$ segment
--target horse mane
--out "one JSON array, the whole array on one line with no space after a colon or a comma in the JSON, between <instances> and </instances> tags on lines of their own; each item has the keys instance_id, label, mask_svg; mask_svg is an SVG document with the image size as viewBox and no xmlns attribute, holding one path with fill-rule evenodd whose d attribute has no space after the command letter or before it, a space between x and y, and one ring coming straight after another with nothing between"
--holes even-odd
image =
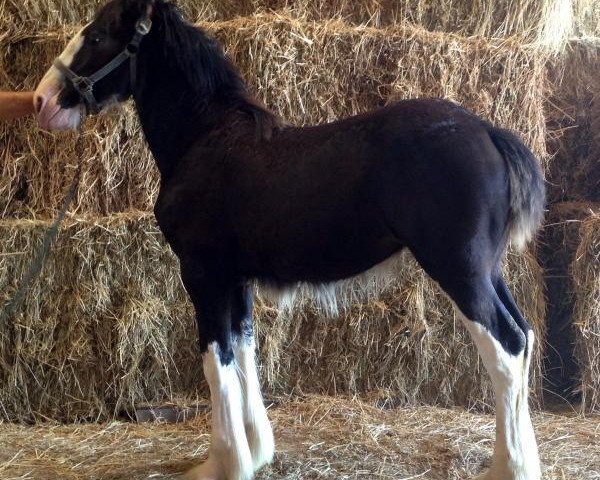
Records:
<instances>
[{"instance_id":1,"label":"horse mane","mask_svg":"<svg viewBox=\"0 0 600 480\"><path fill-rule=\"evenodd\" d=\"M170 2L159 1L154 4L155 18L159 18L158 26L164 41L164 53L167 61L187 82L198 103L206 103L211 99L224 100L235 108L251 115L256 123L258 136L269 139L274 131L282 128L283 122L251 93L247 84L242 78L217 41L210 37L202 30L184 19L178 8Z\"/></svg>"}]
</instances>

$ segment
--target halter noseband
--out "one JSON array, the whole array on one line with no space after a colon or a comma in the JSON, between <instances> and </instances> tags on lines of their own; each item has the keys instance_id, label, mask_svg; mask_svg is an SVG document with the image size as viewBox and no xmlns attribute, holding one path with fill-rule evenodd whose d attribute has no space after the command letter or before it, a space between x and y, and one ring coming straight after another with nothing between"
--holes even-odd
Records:
<instances>
[{"instance_id":1,"label":"halter noseband","mask_svg":"<svg viewBox=\"0 0 600 480\"><path fill-rule=\"evenodd\" d=\"M78 75L68 67L58 58L55 59L53 65L62 72L75 89L83 98L87 108L93 113L98 113L101 109L93 93L93 88L94 84L109 74L127 60L130 59L130 84L133 92L136 84L137 56L139 50L139 46L142 40L150 31L152 24L150 17L151 10L149 8L144 15L136 22L135 28L135 32L131 40L122 51L109 62L94 73L88 76L82 76Z\"/></svg>"}]
</instances>

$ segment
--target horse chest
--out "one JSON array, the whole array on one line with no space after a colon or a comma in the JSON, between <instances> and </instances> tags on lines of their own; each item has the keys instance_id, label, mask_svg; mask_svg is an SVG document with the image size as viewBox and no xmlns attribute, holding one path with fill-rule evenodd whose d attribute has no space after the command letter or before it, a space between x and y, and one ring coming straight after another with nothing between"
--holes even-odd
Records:
<instances>
[{"instance_id":1,"label":"horse chest","mask_svg":"<svg viewBox=\"0 0 600 480\"><path fill-rule=\"evenodd\" d=\"M211 245L219 244L224 239L226 227L223 221L223 203L221 198L203 182L199 182L193 187L178 186L174 187L168 186L161 189L154 210L157 222L167 241L178 256L193 250L199 251L209 249Z\"/></svg>"}]
</instances>

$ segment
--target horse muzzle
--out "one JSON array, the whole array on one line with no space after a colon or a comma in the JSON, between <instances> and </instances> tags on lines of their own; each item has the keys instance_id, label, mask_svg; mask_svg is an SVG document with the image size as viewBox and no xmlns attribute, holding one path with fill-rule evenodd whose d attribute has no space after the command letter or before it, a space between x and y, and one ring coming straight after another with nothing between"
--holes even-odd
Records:
<instances>
[{"instance_id":1,"label":"horse muzzle","mask_svg":"<svg viewBox=\"0 0 600 480\"><path fill-rule=\"evenodd\" d=\"M48 78L44 78L37 88L34 95L34 101L35 111L39 125L43 128L49 130L64 130L77 129L81 123L83 117L85 113L85 107L82 103L70 108L64 108L60 106L59 97L63 89L60 80L57 75L52 75Z\"/></svg>"}]
</instances>

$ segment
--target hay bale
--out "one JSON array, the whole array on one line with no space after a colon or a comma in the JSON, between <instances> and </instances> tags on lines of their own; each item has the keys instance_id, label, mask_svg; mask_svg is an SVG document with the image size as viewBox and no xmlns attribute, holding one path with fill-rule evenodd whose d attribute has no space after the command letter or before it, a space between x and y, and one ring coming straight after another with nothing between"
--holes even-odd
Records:
<instances>
[{"instance_id":1,"label":"hay bale","mask_svg":"<svg viewBox=\"0 0 600 480\"><path fill-rule=\"evenodd\" d=\"M432 31L450 32L466 36L502 37L519 36L522 40L553 48L560 48L573 29L573 7L570 0L523 0L516 2L509 0L468 2L463 0L449 0L442 2L431 2L426 0L212 0L201 2L195 0L180 0L178 3L188 18L194 21L228 20L238 16L245 16L260 11L283 11L296 17L320 21L336 18L359 24L379 26L401 23L410 23ZM6 31L11 34L25 31L31 33L41 30L55 29L82 24L90 20L96 8L105 1L49 0L27 0L23 2L9 0L0 18L0 31ZM594 8L591 0L581 0L576 11L578 25L589 25L592 21L589 11Z\"/></svg>"},{"instance_id":2,"label":"hay bale","mask_svg":"<svg viewBox=\"0 0 600 480\"><path fill-rule=\"evenodd\" d=\"M135 405L207 395L201 373L193 311L182 286L175 257L165 245L151 214L131 212L106 217L68 218L41 275L30 290L25 303L11 324L0 327L0 418L13 420L109 418L123 411L131 413ZM309 302L299 305L293 318L279 313L273 306L259 300L255 312L266 389L268 393L311 392L357 393L380 387L396 402L422 402L484 406L491 402L491 387L467 335L454 316L447 300L411 259L399 273L399 277L379 296L370 296L365 303L356 302L339 317L329 318ZM12 296L49 221L5 220L0 223L0 304ZM539 394L541 373L540 358L544 335L543 282L533 256L517 257L510 254L508 276L513 290L536 330L538 341L533 370L533 390Z\"/></svg>"},{"instance_id":3,"label":"hay bale","mask_svg":"<svg viewBox=\"0 0 600 480\"><path fill-rule=\"evenodd\" d=\"M432 33L412 27L392 27L385 29L354 27L338 21L314 23L276 15L259 15L227 22L203 23L204 27L222 40L229 54L251 84L256 86L260 97L273 109L287 120L296 124L310 124L328 121L377 108L394 99L425 96L443 96L459 102L499 125L519 131L541 159L545 159L545 127L543 107L545 77L543 56L513 41L488 42ZM83 155L78 154L74 135L42 133L31 119L0 127L9 148L3 149L0 182L0 217L47 217L56 213L79 158L83 159L82 187L74 204L73 213L103 215L131 209L151 210L157 192L158 175L144 142L132 108L126 108L124 112L88 120L83 142ZM0 88L33 87L64 43L65 35L50 34L8 42L0 61Z\"/></svg>"},{"instance_id":4,"label":"hay bale","mask_svg":"<svg viewBox=\"0 0 600 480\"><path fill-rule=\"evenodd\" d=\"M545 223L539 237L537 256L543 269L547 296L547 315L546 319L548 344L552 347L546 349L545 367L544 371L545 403L550 404L566 399L574 403L578 403L579 369L574 354L575 332L573 325L573 313L575 301L575 287L571 269L580 241L580 228L582 223L594 210L599 211L600 206L581 202L564 202L551 205L545 217Z\"/></svg>"},{"instance_id":5,"label":"hay bale","mask_svg":"<svg viewBox=\"0 0 600 480\"><path fill-rule=\"evenodd\" d=\"M110 417L138 402L173 397L174 390L194 392L200 377L193 317L179 279L177 261L165 245L151 214L133 212L104 218L67 220L40 277L29 289L26 301L9 325L2 325L0 343L0 417L8 419L33 420L46 417L64 420ZM11 220L0 223L0 291L3 304L12 296L48 223L47 221Z\"/></svg>"},{"instance_id":6,"label":"hay bale","mask_svg":"<svg viewBox=\"0 0 600 480\"><path fill-rule=\"evenodd\" d=\"M212 20L227 20L239 15L248 15L257 11L278 11L299 18L321 21L335 19L377 27L406 23L431 31L438 31L466 36L477 36L492 38L518 36L523 41L529 41L551 50L559 50L571 33L573 26L573 9L570 0L549 0L543 1L523 0L519 2L503 1L466 2L461 0L452 0L445 2L430 2L421 0L237 0L215 2L206 10L196 11L184 2L182 6L188 15L198 21L207 20L202 16L213 14ZM581 14L588 9L580 8Z\"/></svg>"},{"instance_id":7,"label":"hay bale","mask_svg":"<svg viewBox=\"0 0 600 480\"><path fill-rule=\"evenodd\" d=\"M1 153L3 162L0 166L0 217L45 218L55 216L59 209L77 168L81 164L81 180L70 211L75 214L88 214L105 215L109 213L126 211L130 209L151 210L158 192L159 178L154 159L148 149L133 110L129 106L121 113L108 114L87 120L85 130L78 139L78 133L41 132L34 119L21 120L16 128L6 125L0 127L6 134L8 148Z\"/></svg>"},{"instance_id":8,"label":"hay bale","mask_svg":"<svg viewBox=\"0 0 600 480\"><path fill-rule=\"evenodd\" d=\"M394 100L405 98L440 96L459 102L499 125L519 131L538 156L545 158L545 131L543 105L545 81L545 56L515 41L486 41L428 32L422 29L408 26L394 26L382 29L351 26L341 21L307 22L280 15L257 15L230 21L203 24L223 42L228 53L251 83L256 86L266 103L285 118L300 124L323 122L372 109Z\"/></svg>"},{"instance_id":9,"label":"hay bale","mask_svg":"<svg viewBox=\"0 0 600 480\"><path fill-rule=\"evenodd\" d=\"M586 218L580 229L581 240L572 267L576 296L573 320L576 335L575 356L580 368L580 387L582 398L582 410L589 412L600 412L600 210Z\"/></svg>"},{"instance_id":10,"label":"hay bale","mask_svg":"<svg viewBox=\"0 0 600 480\"><path fill-rule=\"evenodd\" d=\"M600 73L600 40L572 40L562 56L554 60L549 67L549 76L551 84L551 94L548 101L548 121L549 151L555 157L549 164L548 176L549 184L548 192L550 201L555 202L565 201L600 202L600 170L597 166L600 162L600 86L597 80Z\"/></svg>"}]
</instances>

